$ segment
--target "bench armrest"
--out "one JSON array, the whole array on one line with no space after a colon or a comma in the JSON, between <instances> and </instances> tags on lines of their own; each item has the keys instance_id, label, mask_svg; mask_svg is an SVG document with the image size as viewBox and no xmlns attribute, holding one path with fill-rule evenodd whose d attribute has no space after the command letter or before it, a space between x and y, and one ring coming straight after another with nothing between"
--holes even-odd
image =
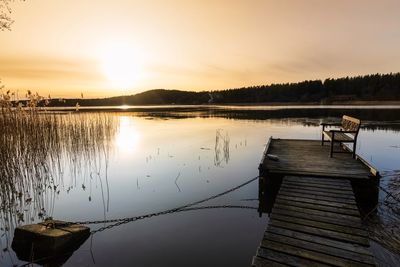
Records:
<instances>
[{"instance_id":1,"label":"bench armrest","mask_svg":"<svg viewBox=\"0 0 400 267\"><path fill-rule=\"evenodd\" d=\"M339 123L320 123L320 126L340 126L343 124Z\"/></svg>"},{"instance_id":2,"label":"bench armrest","mask_svg":"<svg viewBox=\"0 0 400 267\"><path fill-rule=\"evenodd\" d=\"M348 133L356 133L359 131L351 131L337 130L329 130L329 132L333 132Z\"/></svg>"}]
</instances>

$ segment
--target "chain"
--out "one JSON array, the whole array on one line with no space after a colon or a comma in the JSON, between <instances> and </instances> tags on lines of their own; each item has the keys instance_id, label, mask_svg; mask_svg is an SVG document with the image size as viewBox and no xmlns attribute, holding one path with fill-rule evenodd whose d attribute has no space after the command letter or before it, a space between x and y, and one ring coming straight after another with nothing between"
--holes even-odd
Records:
<instances>
[{"instance_id":1,"label":"chain","mask_svg":"<svg viewBox=\"0 0 400 267\"><path fill-rule=\"evenodd\" d=\"M116 227L117 226L131 222L162 215L176 213L180 212L189 211L208 209L220 209L224 208L239 209L249 209L256 210L259 208L250 206L232 205L221 205L219 206L210 206L198 207L186 208L173 211L167 211L150 214L145 215L143 216L139 216L132 218L128 218L125 220L116 222L116 223L105 226L100 228L96 230L91 231L91 235L92 234Z\"/></svg>"},{"instance_id":2,"label":"chain","mask_svg":"<svg viewBox=\"0 0 400 267\"><path fill-rule=\"evenodd\" d=\"M122 218L104 220L100 220L68 222L62 224L62 226L67 226L73 224L112 224L93 231L91 232L93 233L101 231L123 224L130 222L144 219L162 215L173 213L181 211L185 211L202 209L221 208L250 208L254 209L254 207L242 206L234 206L230 205L222 206L211 206L205 207L189 208L191 207L205 202L222 196L239 189L256 180L259 176L256 176L237 186L218 194L209 197L205 199L189 203L175 208L153 213L138 216ZM56 224L60 227L61 225Z\"/></svg>"},{"instance_id":3,"label":"chain","mask_svg":"<svg viewBox=\"0 0 400 267\"><path fill-rule=\"evenodd\" d=\"M190 208L190 207L174 211L175 212L167 212L167 211L150 214L130 218L126 218L126 220L108 220L111 221L116 221L116 223L100 228L91 232L92 235L98 232L100 232L124 224L131 222L156 216L163 215L169 213L175 213L179 212L199 210L208 209L219 209L223 208L242 209L248 209L257 210L258 208L250 206L234 205L222 205L218 206L212 206L194 207ZM40 258L33 261L30 261L18 267L23 267L28 266L33 263L37 263L44 260L51 259L55 257L53 254L52 256ZM71 224L73 222L61 223L63 224L55 223L49 223L49 227L57 227ZM68 255L72 252L67 252L61 255L56 256ZM104 222L102 221L92 221L95 222Z\"/></svg>"},{"instance_id":4,"label":"chain","mask_svg":"<svg viewBox=\"0 0 400 267\"><path fill-rule=\"evenodd\" d=\"M381 186L379 186L380 189L397 202L400 203L400 199L399 199L391 193Z\"/></svg>"}]
</instances>

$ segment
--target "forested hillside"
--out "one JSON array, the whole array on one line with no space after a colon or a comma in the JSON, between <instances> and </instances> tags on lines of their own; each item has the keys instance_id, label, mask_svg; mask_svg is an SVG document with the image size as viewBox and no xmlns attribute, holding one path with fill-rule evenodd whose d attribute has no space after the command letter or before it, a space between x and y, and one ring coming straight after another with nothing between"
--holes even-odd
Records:
<instances>
[{"instance_id":1,"label":"forested hillside","mask_svg":"<svg viewBox=\"0 0 400 267\"><path fill-rule=\"evenodd\" d=\"M296 83L275 84L255 86L223 90L219 91L207 91L197 92L174 90L155 89L134 95L126 96L122 96L100 99L68 99L64 101L52 101L50 106L68 106L75 105L78 101L81 106L116 105L151 105L174 104L207 104L254 103L321 103L327 104L354 101L400 101L400 73L378 74L362 76L333 79L305 81Z\"/></svg>"}]
</instances>

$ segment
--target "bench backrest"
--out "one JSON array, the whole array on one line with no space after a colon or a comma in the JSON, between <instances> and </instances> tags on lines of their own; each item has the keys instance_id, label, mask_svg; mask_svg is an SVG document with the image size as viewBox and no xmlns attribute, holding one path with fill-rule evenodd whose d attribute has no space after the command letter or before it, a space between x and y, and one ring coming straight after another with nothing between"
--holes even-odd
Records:
<instances>
[{"instance_id":1,"label":"bench backrest","mask_svg":"<svg viewBox=\"0 0 400 267\"><path fill-rule=\"evenodd\" d=\"M353 131L356 133L349 133L355 136L357 135L360 127L361 121L358 119L348 116L344 115L342 118L342 129L345 131Z\"/></svg>"}]
</instances>

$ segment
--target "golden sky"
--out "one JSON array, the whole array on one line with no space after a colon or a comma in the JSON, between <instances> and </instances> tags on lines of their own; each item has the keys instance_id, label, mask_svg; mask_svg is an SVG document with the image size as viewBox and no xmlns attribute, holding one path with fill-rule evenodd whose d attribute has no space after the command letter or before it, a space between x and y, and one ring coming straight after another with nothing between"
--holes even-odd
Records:
<instances>
[{"instance_id":1,"label":"golden sky","mask_svg":"<svg viewBox=\"0 0 400 267\"><path fill-rule=\"evenodd\" d=\"M150 89L159 88L191 90L213 90L282 82L288 82L375 73L400 72L400 1L336 0L270 0L198 0L135 1L131 0L28 0L12 4L14 24L11 31L0 32L0 78L8 89L23 91L30 89L45 95L68 97L79 97L82 91L86 97L100 97L124 94L132 94Z\"/></svg>"}]
</instances>

